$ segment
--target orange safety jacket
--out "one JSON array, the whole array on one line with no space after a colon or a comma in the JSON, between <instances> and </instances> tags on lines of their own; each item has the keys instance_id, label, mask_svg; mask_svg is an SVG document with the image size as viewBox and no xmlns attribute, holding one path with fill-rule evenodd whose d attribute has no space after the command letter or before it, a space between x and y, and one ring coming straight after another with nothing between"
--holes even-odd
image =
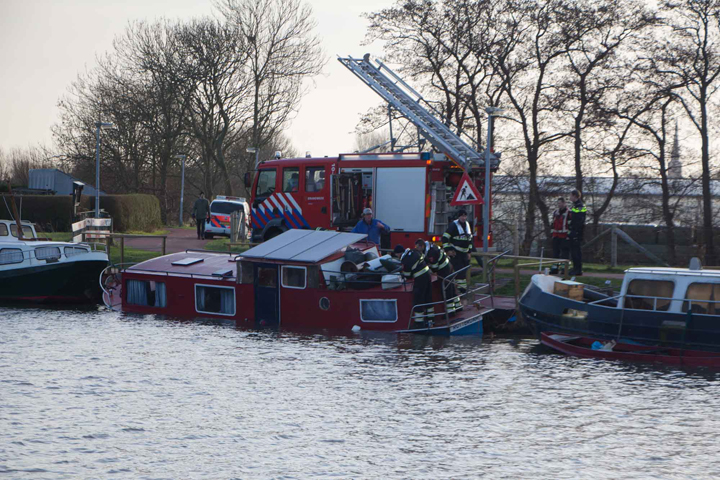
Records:
<instances>
[{"instance_id":1,"label":"orange safety jacket","mask_svg":"<svg viewBox=\"0 0 720 480\"><path fill-rule=\"evenodd\" d=\"M568 228L568 217L569 209L565 208L564 212L560 213L559 209L553 212L553 224L551 234L553 238L568 238L569 229Z\"/></svg>"}]
</instances>

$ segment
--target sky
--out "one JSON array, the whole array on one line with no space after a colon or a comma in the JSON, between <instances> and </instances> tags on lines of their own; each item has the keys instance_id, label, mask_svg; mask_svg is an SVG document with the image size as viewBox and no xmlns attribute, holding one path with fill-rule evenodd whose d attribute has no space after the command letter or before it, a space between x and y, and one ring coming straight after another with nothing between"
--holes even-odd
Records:
<instances>
[{"instance_id":1,"label":"sky","mask_svg":"<svg viewBox=\"0 0 720 480\"><path fill-rule=\"evenodd\" d=\"M59 121L58 103L79 74L94 67L96 58L111 50L113 39L122 34L129 22L162 18L185 19L213 14L212 0L0 0L0 131L0 147L4 150L40 145L52 147L51 127ZM286 132L301 155L308 151L314 156L331 156L350 151L355 145L354 129L362 113L381 102L380 98L336 60L338 55L361 57L367 52L374 56L381 54L380 46L365 47L361 45L365 35L367 23L360 14L375 11L393 4L393 0L367 0L352 2L337 0L305 0L312 6L325 53L329 59L322 75L315 78L311 91L303 98L298 114Z\"/></svg>"}]
</instances>

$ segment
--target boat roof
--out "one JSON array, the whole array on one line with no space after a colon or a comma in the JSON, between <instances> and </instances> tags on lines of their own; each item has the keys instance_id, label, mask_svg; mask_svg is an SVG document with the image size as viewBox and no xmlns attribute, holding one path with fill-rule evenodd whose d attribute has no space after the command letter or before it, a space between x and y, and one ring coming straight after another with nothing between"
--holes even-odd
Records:
<instances>
[{"instance_id":1,"label":"boat roof","mask_svg":"<svg viewBox=\"0 0 720 480\"><path fill-rule=\"evenodd\" d=\"M680 275L720 277L720 270L708 269L697 270L685 268L659 267L636 267L626 270L626 274L647 274L672 276L673 275Z\"/></svg>"},{"instance_id":2,"label":"boat roof","mask_svg":"<svg viewBox=\"0 0 720 480\"><path fill-rule=\"evenodd\" d=\"M309 263L317 263L333 255L342 249L366 238L367 234L347 233L332 231L324 231L291 229L239 255L244 259L257 260L273 260Z\"/></svg>"},{"instance_id":3,"label":"boat roof","mask_svg":"<svg viewBox=\"0 0 720 480\"><path fill-rule=\"evenodd\" d=\"M190 250L183 252L175 253L150 259L127 268L126 271L133 273L163 273L183 275L196 275L223 278L234 278L236 274L236 267L234 261L234 254L228 254Z\"/></svg>"}]
</instances>

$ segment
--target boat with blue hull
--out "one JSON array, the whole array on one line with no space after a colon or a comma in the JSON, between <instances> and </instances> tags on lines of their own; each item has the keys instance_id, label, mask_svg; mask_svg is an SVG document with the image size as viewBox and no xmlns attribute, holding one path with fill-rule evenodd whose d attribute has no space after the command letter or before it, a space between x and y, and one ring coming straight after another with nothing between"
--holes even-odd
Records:
<instances>
[{"instance_id":1,"label":"boat with blue hull","mask_svg":"<svg viewBox=\"0 0 720 480\"><path fill-rule=\"evenodd\" d=\"M577 283L580 294L567 295L567 282L549 275L535 274L520 300L520 311L538 337L547 331L607 339L621 338L648 344L708 351L720 351L720 270L696 269L672 268L631 268L626 271L620 292L616 295L602 294L583 284Z\"/></svg>"}]
</instances>

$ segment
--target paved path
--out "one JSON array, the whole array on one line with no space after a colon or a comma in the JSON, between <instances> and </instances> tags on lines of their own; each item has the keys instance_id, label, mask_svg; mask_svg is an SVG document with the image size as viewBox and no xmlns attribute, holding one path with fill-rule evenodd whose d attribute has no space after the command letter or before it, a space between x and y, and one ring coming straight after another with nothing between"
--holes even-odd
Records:
<instances>
[{"instance_id":1,"label":"paved path","mask_svg":"<svg viewBox=\"0 0 720 480\"><path fill-rule=\"evenodd\" d=\"M166 253L172 253L181 252L190 249L203 249L205 245L209 240L198 240L196 230L194 229L168 228L168 234L166 248ZM160 252L162 248L162 239L158 238L125 238L125 245L129 247L150 251Z\"/></svg>"}]
</instances>

